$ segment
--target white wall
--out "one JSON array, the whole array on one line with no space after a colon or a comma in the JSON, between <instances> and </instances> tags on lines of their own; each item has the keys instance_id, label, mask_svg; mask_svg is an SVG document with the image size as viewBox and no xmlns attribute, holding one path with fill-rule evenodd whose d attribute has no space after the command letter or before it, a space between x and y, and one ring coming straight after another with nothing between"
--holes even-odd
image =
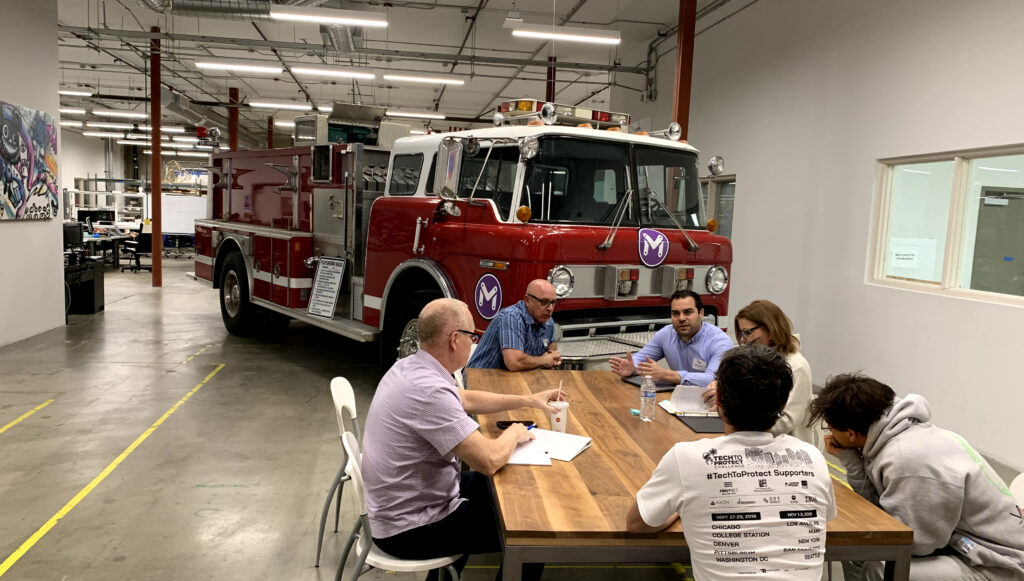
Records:
<instances>
[{"instance_id":1,"label":"white wall","mask_svg":"<svg viewBox=\"0 0 1024 581\"><path fill-rule=\"evenodd\" d=\"M64 324L64 298L61 221L59 217L46 221L0 221L0 248L4 250L3 265L0 269L0 345L7 344ZM4 32L0 37L0 80L0 100L44 111L58 118L57 12L57 0L38 0L31 2L4 2ZM58 146L58 161L61 153Z\"/></svg>"},{"instance_id":2,"label":"white wall","mask_svg":"<svg viewBox=\"0 0 1024 581\"><path fill-rule=\"evenodd\" d=\"M74 189L74 178L97 177L105 177L105 147L104 140L90 137L85 137L78 133L67 131L61 131L60 174L61 189Z\"/></svg>"},{"instance_id":3,"label":"white wall","mask_svg":"<svg viewBox=\"0 0 1024 581\"><path fill-rule=\"evenodd\" d=\"M1024 78L1018 73L1024 48L1024 4L1012 0L977 2L946 0L795 0L786 2L760 2L696 38L689 140L702 150L702 161L712 154L724 155L728 172L737 174L731 313L756 298L773 299L795 320L818 384L834 373L859 369L891 385L898 393L919 392L931 401L936 424L963 433L978 449L1009 465L1024 469L1019 443L1024 391L1020 359L1024 342L1024 308L880 287L866 282L877 158L1024 142ZM629 90L613 92L613 109L630 111L636 118L653 117L656 126L666 126L672 108L674 52L662 60L659 101L641 105Z\"/></svg>"}]
</instances>

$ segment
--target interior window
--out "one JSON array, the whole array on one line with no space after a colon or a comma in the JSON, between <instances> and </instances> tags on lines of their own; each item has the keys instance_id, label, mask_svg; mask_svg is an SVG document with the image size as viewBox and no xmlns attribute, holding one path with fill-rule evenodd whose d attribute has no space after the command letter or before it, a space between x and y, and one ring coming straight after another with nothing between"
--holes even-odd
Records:
<instances>
[{"instance_id":1,"label":"interior window","mask_svg":"<svg viewBox=\"0 0 1024 581\"><path fill-rule=\"evenodd\" d=\"M388 193L392 195L411 195L416 193L423 162L423 154L410 154L408 155L396 155L393 160L391 171L391 179Z\"/></svg>"}]
</instances>

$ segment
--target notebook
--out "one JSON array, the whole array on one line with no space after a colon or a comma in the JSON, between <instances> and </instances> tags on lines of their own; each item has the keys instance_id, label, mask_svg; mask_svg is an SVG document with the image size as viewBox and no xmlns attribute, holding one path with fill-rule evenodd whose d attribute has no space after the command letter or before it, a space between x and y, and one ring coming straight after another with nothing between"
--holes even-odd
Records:
<instances>
[{"instance_id":1,"label":"notebook","mask_svg":"<svg viewBox=\"0 0 1024 581\"><path fill-rule=\"evenodd\" d=\"M692 430L697 433L724 433L724 422L717 416L683 416L677 415L675 417L684 423Z\"/></svg>"},{"instance_id":2,"label":"notebook","mask_svg":"<svg viewBox=\"0 0 1024 581\"><path fill-rule=\"evenodd\" d=\"M675 388L676 384L672 382L664 381L655 381L656 392L662 392L671 391ZM638 375L635 375L623 378L624 382L631 384L639 388L643 381L643 377Z\"/></svg>"},{"instance_id":3,"label":"notebook","mask_svg":"<svg viewBox=\"0 0 1024 581\"><path fill-rule=\"evenodd\" d=\"M507 464L536 465L551 465L551 460L570 461L591 445L593 439L583 436L535 428L531 432L535 434L535 439L518 445L513 452Z\"/></svg>"}]
</instances>

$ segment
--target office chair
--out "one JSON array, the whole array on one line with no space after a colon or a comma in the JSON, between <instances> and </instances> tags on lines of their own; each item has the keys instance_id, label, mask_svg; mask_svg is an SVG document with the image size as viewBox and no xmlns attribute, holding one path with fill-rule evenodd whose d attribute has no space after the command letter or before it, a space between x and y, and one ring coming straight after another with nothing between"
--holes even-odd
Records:
<instances>
[{"instance_id":1,"label":"office chair","mask_svg":"<svg viewBox=\"0 0 1024 581\"><path fill-rule=\"evenodd\" d=\"M361 434L357 418L357 413L354 393L349 381L343 377L334 377L330 384L331 393L334 405L339 431L339 441L343 436L349 430L345 428L346 419L357 439L361 439ZM347 453L343 450L342 461L334 478L323 506L319 527L315 567L319 567L324 530L332 499L336 498L336 514L334 532L337 533L340 513L340 504L345 482L351 479L346 473L350 459Z\"/></svg>"},{"instance_id":2,"label":"office chair","mask_svg":"<svg viewBox=\"0 0 1024 581\"><path fill-rule=\"evenodd\" d=\"M122 272L129 269L134 272L142 270L152 271L152 265L142 265L140 261L140 256L151 256L152 252L152 234L151 227L143 226L137 238L125 241L125 247L127 251L129 260L129 265L121 268Z\"/></svg>"},{"instance_id":3,"label":"office chair","mask_svg":"<svg viewBox=\"0 0 1024 581\"><path fill-rule=\"evenodd\" d=\"M424 572L443 568L447 569L454 581L459 581L458 573L453 565L463 555L455 555L430 559L417 560L396 558L382 551L373 543L364 494L364 485L361 473L361 452L355 434L346 431L341 438L348 457L352 459L348 472L358 499L360 515L345 547L335 577L335 581L340 581L350 551L355 544L358 557L349 580L354 581L363 574L374 568L386 571L403 572Z\"/></svg>"}]
</instances>

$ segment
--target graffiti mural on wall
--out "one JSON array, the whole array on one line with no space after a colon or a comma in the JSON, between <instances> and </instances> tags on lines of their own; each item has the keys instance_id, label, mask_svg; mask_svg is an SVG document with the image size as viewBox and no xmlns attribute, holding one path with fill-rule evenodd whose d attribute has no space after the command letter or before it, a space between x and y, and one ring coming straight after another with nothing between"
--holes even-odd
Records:
<instances>
[{"instance_id":1,"label":"graffiti mural on wall","mask_svg":"<svg viewBox=\"0 0 1024 581\"><path fill-rule=\"evenodd\" d=\"M0 193L0 220L19 220L50 219L56 217L58 212L57 169L57 124L54 118L46 113L0 101L0 182L2 186Z\"/></svg>"}]
</instances>

